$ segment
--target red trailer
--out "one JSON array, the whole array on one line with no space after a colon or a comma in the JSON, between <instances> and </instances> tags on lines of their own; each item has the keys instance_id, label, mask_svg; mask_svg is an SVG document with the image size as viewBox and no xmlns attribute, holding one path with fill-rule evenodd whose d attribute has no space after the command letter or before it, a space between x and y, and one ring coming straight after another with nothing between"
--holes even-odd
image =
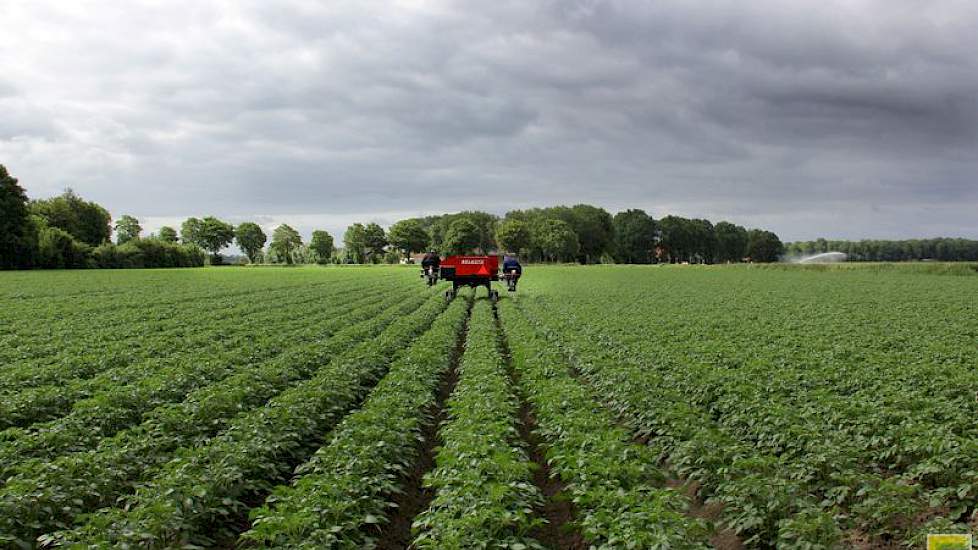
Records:
<instances>
[{"instance_id":1,"label":"red trailer","mask_svg":"<svg viewBox=\"0 0 978 550\"><path fill-rule=\"evenodd\" d=\"M485 285L491 299L498 299L498 291L494 291L491 287L491 282L499 280L499 256L449 256L440 263L440 278L452 282L453 288L446 292L446 297L453 298L459 287L468 286L473 288Z\"/></svg>"}]
</instances>

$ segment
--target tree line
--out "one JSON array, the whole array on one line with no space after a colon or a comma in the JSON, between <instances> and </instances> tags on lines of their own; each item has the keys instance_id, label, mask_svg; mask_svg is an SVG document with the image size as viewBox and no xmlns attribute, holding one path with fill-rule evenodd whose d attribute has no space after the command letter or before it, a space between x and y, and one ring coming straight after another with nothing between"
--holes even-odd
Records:
<instances>
[{"instance_id":1,"label":"tree line","mask_svg":"<svg viewBox=\"0 0 978 550\"><path fill-rule=\"evenodd\" d=\"M182 224L179 232L173 227L164 226L157 233L143 236L143 229L138 219L130 215L123 215L113 224L111 215L103 206L83 199L69 189L61 195L48 199L30 200L16 178L12 177L4 166L0 164L0 269L61 268L117 268L196 267L223 263L221 252L234 241L253 263L306 263L329 261L334 251L333 238L326 231L314 231L309 245L304 245L298 232L286 224L276 228L267 251L263 248L268 238L258 224L247 222L236 227L215 217L189 218ZM110 240L115 232L115 243Z\"/></svg>"},{"instance_id":2,"label":"tree line","mask_svg":"<svg viewBox=\"0 0 978 550\"><path fill-rule=\"evenodd\" d=\"M850 261L884 261L888 262L929 260L946 261L978 261L978 240L954 238L913 239L903 240L829 240L821 238L815 240L791 242L786 245L786 254L790 257L801 257L828 252L844 252Z\"/></svg>"},{"instance_id":3,"label":"tree line","mask_svg":"<svg viewBox=\"0 0 978 550\"><path fill-rule=\"evenodd\" d=\"M24 190L3 165L0 165L0 269L61 268L195 267L204 265L205 257L201 249L156 238L138 239L138 222L130 216L124 216L116 222L117 243L109 241L113 230L110 213L100 205L83 199L69 189L58 197L40 200L29 200Z\"/></svg>"},{"instance_id":4,"label":"tree line","mask_svg":"<svg viewBox=\"0 0 978 550\"><path fill-rule=\"evenodd\" d=\"M727 222L712 223L708 220L668 216L657 220L642 210L630 209L613 215L599 207L579 203L575 205L512 211L501 217L485 212L471 211L401 220L393 224L386 233L378 224L353 224L344 233L341 261L357 263L397 262L399 258L415 253L432 250L444 255L493 252L518 254L528 262L628 263L708 263L749 261L766 262L776 261L783 251L783 244L773 232L747 228Z\"/></svg>"},{"instance_id":5,"label":"tree line","mask_svg":"<svg viewBox=\"0 0 978 550\"><path fill-rule=\"evenodd\" d=\"M17 181L0 164L0 240L0 268L161 267L201 266L207 257L213 265L223 263L221 251L235 242L251 263L396 263L410 254L433 250L443 255L498 252L518 253L525 261L600 263L705 263L751 261L776 262L784 247L775 233L724 222L669 216L657 220L637 208L612 215L603 208L585 204L509 211L503 218L486 212L470 211L400 220L386 230L377 223L354 223L345 230L341 249L336 247L330 233L317 229L307 245L295 229L284 223L273 230L270 240L258 223L246 222L236 226L212 216L186 219L179 229L163 226L157 233L143 237L139 219L125 214L113 223L108 211L96 203L86 201L70 190L52 199L29 200ZM110 241L114 229L116 241Z\"/></svg>"}]
</instances>

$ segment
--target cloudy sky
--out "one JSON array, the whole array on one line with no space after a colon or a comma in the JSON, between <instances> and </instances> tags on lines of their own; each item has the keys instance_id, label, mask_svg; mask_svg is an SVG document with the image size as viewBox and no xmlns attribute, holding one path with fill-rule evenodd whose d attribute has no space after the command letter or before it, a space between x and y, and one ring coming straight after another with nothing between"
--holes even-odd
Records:
<instances>
[{"instance_id":1,"label":"cloudy sky","mask_svg":"<svg viewBox=\"0 0 978 550\"><path fill-rule=\"evenodd\" d=\"M772 228L786 240L809 238L893 238L940 235L978 237L978 3L973 0L711 0L368 1L162 0L116 1L0 0L0 159L34 198L55 195L68 186L114 212L134 214L150 229L194 215L214 214L235 221L254 219L267 226L287 221L307 233L317 226L338 234L352 221L389 223L406 216L476 208L502 213L512 208L590 202L614 211L638 206L657 216L672 213Z\"/></svg>"}]
</instances>

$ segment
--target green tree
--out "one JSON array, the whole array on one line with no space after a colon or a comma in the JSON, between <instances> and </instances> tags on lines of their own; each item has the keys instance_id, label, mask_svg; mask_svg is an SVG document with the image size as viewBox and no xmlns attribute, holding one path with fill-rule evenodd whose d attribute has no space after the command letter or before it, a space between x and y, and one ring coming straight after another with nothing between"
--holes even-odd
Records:
<instances>
[{"instance_id":1,"label":"green tree","mask_svg":"<svg viewBox=\"0 0 978 550\"><path fill-rule=\"evenodd\" d=\"M317 263L324 264L328 263L334 249L334 239L327 231L321 230L313 231L309 247L315 255Z\"/></svg>"},{"instance_id":2,"label":"green tree","mask_svg":"<svg viewBox=\"0 0 978 550\"><path fill-rule=\"evenodd\" d=\"M412 253L425 251L429 246L430 238L422 220L415 218L398 221L398 222L392 225L388 232L388 239L391 245L402 252L406 257Z\"/></svg>"},{"instance_id":3,"label":"green tree","mask_svg":"<svg viewBox=\"0 0 978 550\"><path fill-rule=\"evenodd\" d=\"M267 236L258 224L251 222L245 222L238 225L235 231L235 239L239 247L245 254L248 258L250 263L255 264L257 261L267 240Z\"/></svg>"},{"instance_id":4,"label":"green tree","mask_svg":"<svg viewBox=\"0 0 978 550\"><path fill-rule=\"evenodd\" d=\"M365 227L360 223L355 223L347 228L343 238L346 257L355 263L364 263L366 259L367 247L366 242Z\"/></svg>"},{"instance_id":5,"label":"green tree","mask_svg":"<svg viewBox=\"0 0 978 550\"><path fill-rule=\"evenodd\" d=\"M364 230L364 242L370 260L375 263L379 262L383 257L385 253L385 248L388 243L386 235L382 227L376 223L369 223Z\"/></svg>"},{"instance_id":6,"label":"green tree","mask_svg":"<svg viewBox=\"0 0 978 550\"><path fill-rule=\"evenodd\" d=\"M200 232L198 236L200 241L199 246L211 254L213 264L218 265L222 262L219 252L233 241L235 234L234 226L226 222L220 220L214 217L206 217L201 221L200 228Z\"/></svg>"},{"instance_id":7,"label":"green tree","mask_svg":"<svg viewBox=\"0 0 978 550\"><path fill-rule=\"evenodd\" d=\"M607 211L601 208L585 204L578 204L570 207L570 224L579 240L580 246L577 258L583 263L590 263L597 262L603 254L611 249L613 238L613 218Z\"/></svg>"},{"instance_id":8,"label":"green tree","mask_svg":"<svg viewBox=\"0 0 978 550\"><path fill-rule=\"evenodd\" d=\"M690 251L693 257L691 259L701 263L714 263L717 253L717 240L714 226L709 220L703 219L691 219L688 224L690 235Z\"/></svg>"},{"instance_id":9,"label":"green tree","mask_svg":"<svg viewBox=\"0 0 978 550\"><path fill-rule=\"evenodd\" d=\"M274 229L270 248L279 258L283 260L289 265L293 264L293 251L302 245L301 237L297 231L288 225L283 224Z\"/></svg>"},{"instance_id":10,"label":"green tree","mask_svg":"<svg viewBox=\"0 0 978 550\"><path fill-rule=\"evenodd\" d=\"M89 247L85 243L80 243L69 233L57 227L48 227L42 223L38 236L38 263L40 267L50 269L64 269L85 267L85 260L88 254Z\"/></svg>"},{"instance_id":11,"label":"green tree","mask_svg":"<svg viewBox=\"0 0 978 550\"><path fill-rule=\"evenodd\" d=\"M172 227L168 226L164 226L159 229L158 238L163 241L171 243L175 243L178 242L178 236L177 231Z\"/></svg>"},{"instance_id":12,"label":"green tree","mask_svg":"<svg viewBox=\"0 0 978 550\"><path fill-rule=\"evenodd\" d=\"M12 177L4 166L0 164L0 269L27 268L32 266L37 244L36 229L30 217L26 192L18 183L17 179Z\"/></svg>"},{"instance_id":13,"label":"green tree","mask_svg":"<svg viewBox=\"0 0 978 550\"><path fill-rule=\"evenodd\" d=\"M667 256L671 263L689 261L692 255L692 221L682 217L669 215L658 221L659 229L659 246Z\"/></svg>"},{"instance_id":14,"label":"green tree","mask_svg":"<svg viewBox=\"0 0 978 550\"><path fill-rule=\"evenodd\" d=\"M726 221L716 223L715 230L717 241L717 257L720 262L739 262L746 256L748 240L748 234L745 228Z\"/></svg>"},{"instance_id":15,"label":"green tree","mask_svg":"<svg viewBox=\"0 0 978 550\"><path fill-rule=\"evenodd\" d=\"M500 249L514 253L521 254L523 250L529 249L532 243L532 235L529 224L523 221L516 219L508 219L498 223L496 234L496 241Z\"/></svg>"},{"instance_id":16,"label":"green tree","mask_svg":"<svg viewBox=\"0 0 978 550\"><path fill-rule=\"evenodd\" d=\"M130 215L124 215L117 220L115 227L117 244L121 245L133 240L138 239L142 231L142 228L137 219Z\"/></svg>"},{"instance_id":17,"label":"green tree","mask_svg":"<svg viewBox=\"0 0 978 550\"><path fill-rule=\"evenodd\" d=\"M614 256L617 261L623 263L645 264L650 262L654 251L657 230L655 221L644 210L636 209L630 209L616 214L613 219L613 229L614 237L613 242Z\"/></svg>"},{"instance_id":18,"label":"green tree","mask_svg":"<svg viewBox=\"0 0 978 550\"><path fill-rule=\"evenodd\" d=\"M111 235L111 217L107 210L96 203L84 200L76 194L71 189L67 189L62 195L53 198L33 201L30 205L31 212L44 219L47 227L58 228L70 234L78 241L93 247L108 242Z\"/></svg>"},{"instance_id":19,"label":"green tree","mask_svg":"<svg viewBox=\"0 0 978 550\"><path fill-rule=\"evenodd\" d=\"M435 249L444 249L444 240L450 226L456 221L463 219L469 221L476 227L477 243L473 250L477 249L483 252L488 252L496 247L495 236L497 217L489 213L478 211L465 211L453 214L448 214L432 219L431 230L431 243Z\"/></svg>"},{"instance_id":20,"label":"green tree","mask_svg":"<svg viewBox=\"0 0 978 550\"><path fill-rule=\"evenodd\" d=\"M536 237L543 252L544 258L549 261L571 261L575 259L580 250L580 246L577 235L568 223L558 219L549 219L544 223L538 236Z\"/></svg>"},{"instance_id":21,"label":"green tree","mask_svg":"<svg viewBox=\"0 0 978 550\"><path fill-rule=\"evenodd\" d=\"M481 239L480 229L472 220L465 218L461 218L453 221L448 227L445 233L442 248L446 255L456 255L471 254L475 249L480 247Z\"/></svg>"},{"instance_id":22,"label":"green tree","mask_svg":"<svg viewBox=\"0 0 978 550\"><path fill-rule=\"evenodd\" d=\"M181 241L185 244L192 244L204 248L204 244L202 239L203 229L203 222L200 218L192 217L183 222L180 233Z\"/></svg>"},{"instance_id":23,"label":"green tree","mask_svg":"<svg viewBox=\"0 0 978 550\"><path fill-rule=\"evenodd\" d=\"M747 254L753 262L775 262L783 252L783 245L777 235L772 232L758 229L754 229L748 232L748 237Z\"/></svg>"}]
</instances>

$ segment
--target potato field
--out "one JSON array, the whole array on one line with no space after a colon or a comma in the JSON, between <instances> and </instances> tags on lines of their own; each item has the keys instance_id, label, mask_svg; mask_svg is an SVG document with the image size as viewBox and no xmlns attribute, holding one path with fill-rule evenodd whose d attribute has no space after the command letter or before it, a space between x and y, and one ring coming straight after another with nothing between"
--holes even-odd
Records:
<instances>
[{"instance_id":1,"label":"potato field","mask_svg":"<svg viewBox=\"0 0 978 550\"><path fill-rule=\"evenodd\" d=\"M412 267L215 268L190 270L0 272L0 545L12 548L383 548L454 549L923 548L926 534L978 532L978 276L966 270L943 273L921 269L773 269L749 266L528 266L518 292L491 302L484 289L445 300L445 284L428 289Z\"/></svg>"}]
</instances>

